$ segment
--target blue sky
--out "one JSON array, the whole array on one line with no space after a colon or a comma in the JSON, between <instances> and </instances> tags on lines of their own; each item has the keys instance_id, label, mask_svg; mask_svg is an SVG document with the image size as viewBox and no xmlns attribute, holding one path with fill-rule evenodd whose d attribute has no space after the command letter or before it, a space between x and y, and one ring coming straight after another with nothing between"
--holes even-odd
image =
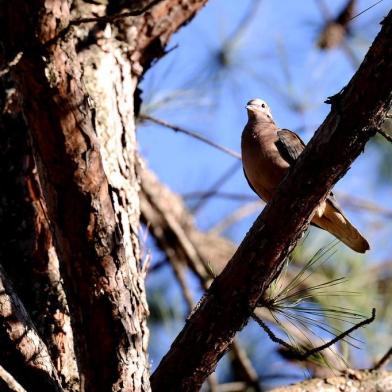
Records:
<instances>
[{"instance_id":1,"label":"blue sky","mask_svg":"<svg viewBox=\"0 0 392 392\"><path fill-rule=\"evenodd\" d=\"M315 44L323 19L316 0L299 1L293 0L280 1L262 0L248 27L226 52L226 70L218 73L217 52L233 33L250 6L251 1L226 0L211 0L195 19L172 38L168 48L175 48L148 71L142 84L144 105L142 109L157 117L198 132L223 145L239 152L241 132L247 120L245 106L249 99L259 97L268 101L278 126L297 131L305 141L309 140L330 109L324 100L341 90L356 71L345 51L339 48L328 51L320 51ZM180 194L208 190L215 181L235 163L235 159L196 140L150 123L139 126L138 139L142 155L164 183ZM391 210L391 182L378 177L380 159L384 159L375 143L369 143L364 153L354 163L351 170L335 187L335 191L363 198ZM372 248L364 260L369 264L382 261L389 257L392 247L392 221L370 213L345 208L348 216L368 238ZM347 44L360 62L379 29L379 23L390 7L390 1L385 0L378 5L353 20L353 33ZM212 198L195 216L200 229L209 229L246 202ZM253 196L239 167L231 178L220 190ZM238 244L260 211L238 222L224 233ZM153 331L153 340L166 333L162 346L151 354L155 365L181 326L180 321L176 328L165 331ZM333 238L315 228L308 246L315 250ZM152 288L162 285L170 271L165 270L149 281ZM334 16L345 1L325 1ZM357 6L357 13L376 2L360 0ZM352 252L341 245L338 257L353 257ZM172 299L180 294L173 288ZM168 101L163 105L155 105L162 100ZM154 251L155 259L159 259L159 252ZM298 105L304 110L295 110Z\"/></svg>"}]
</instances>

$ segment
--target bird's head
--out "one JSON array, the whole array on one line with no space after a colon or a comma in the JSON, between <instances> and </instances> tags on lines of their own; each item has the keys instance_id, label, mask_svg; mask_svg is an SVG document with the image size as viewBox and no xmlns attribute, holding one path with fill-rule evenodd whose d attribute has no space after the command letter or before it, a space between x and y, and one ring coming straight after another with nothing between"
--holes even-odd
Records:
<instances>
[{"instance_id":1,"label":"bird's head","mask_svg":"<svg viewBox=\"0 0 392 392\"><path fill-rule=\"evenodd\" d=\"M257 98L249 101L246 106L249 118L260 118L266 117L272 121L273 121L272 114L272 113L268 105L264 100Z\"/></svg>"}]
</instances>

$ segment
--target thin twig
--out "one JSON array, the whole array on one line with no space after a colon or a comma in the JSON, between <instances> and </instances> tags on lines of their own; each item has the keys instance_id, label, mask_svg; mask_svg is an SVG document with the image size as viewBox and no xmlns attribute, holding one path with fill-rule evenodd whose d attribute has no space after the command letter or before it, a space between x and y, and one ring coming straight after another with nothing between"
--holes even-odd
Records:
<instances>
[{"instance_id":1,"label":"thin twig","mask_svg":"<svg viewBox=\"0 0 392 392\"><path fill-rule=\"evenodd\" d=\"M336 192L334 196L337 196L338 201L343 207L354 210L364 210L370 213L381 215L385 218L392 219L392 209L379 205L374 202L345 193L340 192ZM184 200L200 199L212 197L237 201L247 201L251 203L259 200L257 196L244 193L240 193L216 191L197 191L183 194L182 196Z\"/></svg>"},{"instance_id":2,"label":"thin twig","mask_svg":"<svg viewBox=\"0 0 392 392\"><path fill-rule=\"evenodd\" d=\"M359 14L354 15L351 19L348 20L350 21L356 18L364 13L377 5L383 1L384 0L380 0L378 1L372 5L358 13Z\"/></svg>"},{"instance_id":3,"label":"thin twig","mask_svg":"<svg viewBox=\"0 0 392 392\"><path fill-rule=\"evenodd\" d=\"M261 207L265 204L262 200L257 200L246 204L235 210L230 214L216 224L208 231L215 234L219 234L223 232L228 228L232 226L237 222L254 213L257 211L260 211Z\"/></svg>"},{"instance_id":4,"label":"thin twig","mask_svg":"<svg viewBox=\"0 0 392 392\"><path fill-rule=\"evenodd\" d=\"M190 314L195 305L192 293L187 283L185 273L186 273L186 269L185 265L178 262L169 258L170 264L172 265L174 273L181 289L184 299L187 304L188 308L188 314ZM207 381L209 385L210 392L216 392L218 384L217 378L215 373L213 373L208 376Z\"/></svg>"},{"instance_id":5,"label":"thin twig","mask_svg":"<svg viewBox=\"0 0 392 392\"><path fill-rule=\"evenodd\" d=\"M338 194L338 201L345 207L351 209L358 210L358 209L367 211L368 212L381 215L385 218L392 219L392 209L387 208L365 199L356 197L355 196L339 192Z\"/></svg>"},{"instance_id":6,"label":"thin twig","mask_svg":"<svg viewBox=\"0 0 392 392\"><path fill-rule=\"evenodd\" d=\"M154 263L154 264L150 266L148 270L148 274L151 274L159 270L163 267L167 265L169 260L167 259L169 258L164 258Z\"/></svg>"},{"instance_id":7,"label":"thin twig","mask_svg":"<svg viewBox=\"0 0 392 392\"><path fill-rule=\"evenodd\" d=\"M215 195L218 191L236 172L241 165L237 161L227 169L211 186L204 196L200 198L200 200L189 210L194 214L202 208L206 204L209 199Z\"/></svg>"},{"instance_id":8,"label":"thin twig","mask_svg":"<svg viewBox=\"0 0 392 392\"><path fill-rule=\"evenodd\" d=\"M262 2L262 0L252 0L248 7L248 8L242 18L239 22L237 26L230 36L227 41L232 43L234 42L238 42L242 37L253 21L257 15Z\"/></svg>"},{"instance_id":9,"label":"thin twig","mask_svg":"<svg viewBox=\"0 0 392 392\"><path fill-rule=\"evenodd\" d=\"M376 314L375 308L373 308L371 317L361 321L342 333L336 336L328 342L324 344L305 351L301 352L294 347L289 344L275 335L272 331L258 316L253 313L251 317L255 320L260 327L264 330L272 341L281 345L286 348L295 359L300 360L304 360L308 358L308 357L324 350L343 339L354 331L358 329L363 326L367 325L371 323L375 320Z\"/></svg>"},{"instance_id":10,"label":"thin twig","mask_svg":"<svg viewBox=\"0 0 392 392\"><path fill-rule=\"evenodd\" d=\"M143 219L150 222L151 231L157 240L160 247L170 258L175 263L185 263L199 280L201 286L204 290L208 289L210 282L209 275L215 276L209 263L209 259L217 259L222 258L226 261L234 251L234 245L221 237L215 237L200 232L194 225L191 215L185 208L180 198L175 196L164 187L148 170L144 169L140 174L142 180L141 207ZM256 382L257 374L244 350L237 351L234 346L233 352L243 372L243 376L257 392ZM212 252L209 243L212 239L211 245L216 248L217 253ZM214 264L220 271L219 264ZM238 344L234 339L233 344Z\"/></svg>"},{"instance_id":11,"label":"thin twig","mask_svg":"<svg viewBox=\"0 0 392 392\"><path fill-rule=\"evenodd\" d=\"M392 347L391 347L380 360L376 363L372 369L373 370L378 370L385 366L390 360L392 356Z\"/></svg>"},{"instance_id":12,"label":"thin twig","mask_svg":"<svg viewBox=\"0 0 392 392\"><path fill-rule=\"evenodd\" d=\"M14 58L10 61L7 64L4 68L0 70L0 78L9 73L10 69L19 63L23 55L23 54L22 50L21 52L18 52Z\"/></svg>"},{"instance_id":13,"label":"thin twig","mask_svg":"<svg viewBox=\"0 0 392 392\"><path fill-rule=\"evenodd\" d=\"M172 265L174 273L181 289L182 293L183 296L188 307L188 314L190 314L195 304L191 291L186 281L185 271L185 267L184 265L172 260L169 257L170 264Z\"/></svg>"},{"instance_id":14,"label":"thin twig","mask_svg":"<svg viewBox=\"0 0 392 392\"><path fill-rule=\"evenodd\" d=\"M325 3L324 0L315 0L316 5L318 6L321 13L325 20L330 20L332 19L332 15L329 9Z\"/></svg>"},{"instance_id":15,"label":"thin twig","mask_svg":"<svg viewBox=\"0 0 392 392\"><path fill-rule=\"evenodd\" d=\"M236 381L238 382L231 382L222 384L221 383L217 389L217 392L240 392L248 390L247 387L249 386L244 382L240 382Z\"/></svg>"},{"instance_id":16,"label":"thin twig","mask_svg":"<svg viewBox=\"0 0 392 392\"><path fill-rule=\"evenodd\" d=\"M164 120L145 114L140 114L138 119L149 121L173 130L173 131L183 133L194 138L203 142L237 159L241 160L241 155L238 153L211 140L197 132L188 130L184 128L174 125Z\"/></svg>"},{"instance_id":17,"label":"thin twig","mask_svg":"<svg viewBox=\"0 0 392 392\"><path fill-rule=\"evenodd\" d=\"M378 133L382 135L386 140L392 143L392 136L389 135L381 129L378 129Z\"/></svg>"},{"instance_id":18,"label":"thin twig","mask_svg":"<svg viewBox=\"0 0 392 392\"><path fill-rule=\"evenodd\" d=\"M192 192L184 193L181 195L184 200L201 199L207 197L214 197L238 201L254 201L258 200L258 197L254 195L238 193L231 192L215 191L196 191Z\"/></svg>"},{"instance_id":19,"label":"thin twig","mask_svg":"<svg viewBox=\"0 0 392 392\"><path fill-rule=\"evenodd\" d=\"M255 392L261 392L262 390L260 384L258 375L253 366L245 351L236 340L233 340L231 347L233 353L239 364L241 368L242 373L246 376L246 386L252 386ZM244 388L240 390L247 390Z\"/></svg>"}]
</instances>

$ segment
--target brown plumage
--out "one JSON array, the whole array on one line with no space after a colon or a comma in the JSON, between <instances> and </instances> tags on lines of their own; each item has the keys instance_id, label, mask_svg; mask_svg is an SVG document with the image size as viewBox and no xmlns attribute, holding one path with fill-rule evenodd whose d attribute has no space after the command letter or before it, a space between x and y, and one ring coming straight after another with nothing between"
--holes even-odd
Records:
<instances>
[{"instance_id":1,"label":"brown plumage","mask_svg":"<svg viewBox=\"0 0 392 392\"><path fill-rule=\"evenodd\" d=\"M248 114L248 122L243 131L241 144L243 165L245 176L250 186L260 198L267 202L272 198L276 189L289 168L295 161L304 149L305 145L298 135L286 129L279 129L275 123L268 105L262 99L255 99L248 102L247 106ZM312 224L329 232L355 251L363 253L370 248L368 242L348 220L344 215L332 192L318 207L312 219Z\"/></svg>"}]
</instances>

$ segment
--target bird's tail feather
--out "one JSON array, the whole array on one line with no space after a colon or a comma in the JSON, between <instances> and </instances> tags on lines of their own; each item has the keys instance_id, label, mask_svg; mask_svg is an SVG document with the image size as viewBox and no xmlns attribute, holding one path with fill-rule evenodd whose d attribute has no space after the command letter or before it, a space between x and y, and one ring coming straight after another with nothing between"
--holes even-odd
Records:
<instances>
[{"instance_id":1,"label":"bird's tail feather","mask_svg":"<svg viewBox=\"0 0 392 392\"><path fill-rule=\"evenodd\" d=\"M369 243L360 233L348 220L343 214L328 203L326 203L326 207L324 213L321 217L313 217L313 223L332 234L356 252L363 253L370 249Z\"/></svg>"}]
</instances>

